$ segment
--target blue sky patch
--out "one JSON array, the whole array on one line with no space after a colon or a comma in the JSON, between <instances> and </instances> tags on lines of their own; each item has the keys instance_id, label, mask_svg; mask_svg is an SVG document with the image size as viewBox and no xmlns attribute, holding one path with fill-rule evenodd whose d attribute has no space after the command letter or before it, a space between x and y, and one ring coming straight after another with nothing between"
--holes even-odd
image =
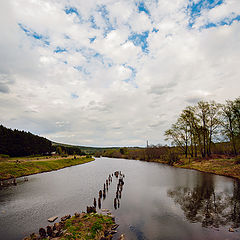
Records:
<instances>
[{"instance_id":1,"label":"blue sky patch","mask_svg":"<svg viewBox=\"0 0 240 240\"><path fill-rule=\"evenodd\" d=\"M130 83L134 85L133 86L137 88L137 86L135 82L134 83L135 76L136 78L136 73L137 73L136 69L131 66L130 66L126 64L122 64L122 66L131 70L132 71L131 75L128 79L122 80L125 82L132 82Z\"/></svg>"},{"instance_id":2,"label":"blue sky patch","mask_svg":"<svg viewBox=\"0 0 240 240\"><path fill-rule=\"evenodd\" d=\"M78 10L74 7L66 7L65 9L65 13L68 14L73 14L74 13L79 16Z\"/></svg>"},{"instance_id":3,"label":"blue sky patch","mask_svg":"<svg viewBox=\"0 0 240 240\"><path fill-rule=\"evenodd\" d=\"M49 39L48 36L45 36L34 31L28 28L22 24L20 23L18 23L19 27L24 31L27 36L32 37L37 40L39 40L46 45L50 45L50 43L48 39Z\"/></svg>"},{"instance_id":4,"label":"blue sky patch","mask_svg":"<svg viewBox=\"0 0 240 240\"><path fill-rule=\"evenodd\" d=\"M149 52L148 48L148 44L147 39L149 35L149 31L145 31L140 34L136 33L132 33L128 38L131 42L132 41L135 46L139 46L141 47L143 52L147 53Z\"/></svg>"},{"instance_id":5,"label":"blue sky patch","mask_svg":"<svg viewBox=\"0 0 240 240\"><path fill-rule=\"evenodd\" d=\"M71 97L72 99L76 99L80 97L76 94L74 93L71 93Z\"/></svg>"},{"instance_id":6,"label":"blue sky patch","mask_svg":"<svg viewBox=\"0 0 240 240\"><path fill-rule=\"evenodd\" d=\"M84 73L86 75L90 75L90 72L86 71L88 70L82 66L73 66L75 67L72 67L80 72Z\"/></svg>"},{"instance_id":7,"label":"blue sky patch","mask_svg":"<svg viewBox=\"0 0 240 240\"><path fill-rule=\"evenodd\" d=\"M101 5L97 7L97 12L99 12L100 13L102 18L104 19L105 24L103 36L106 37L108 33L115 29L110 21L109 17L109 13L106 7L106 5Z\"/></svg>"},{"instance_id":8,"label":"blue sky patch","mask_svg":"<svg viewBox=\"0 0 240 240\"><path fill-rule=\"evenodd\" d=\"M159 30L160 29L153 28L152 32L156 32L156 34Z\"/></svg>"},{"instance_id":9,"label":"blue sky patch","mask_svg":"<svg viewBox=\"0 0 240 240\"><path fill-rule=\"evenodd\" d=\"M90 62L91 58L96 54L96 51L93 49L84 47L82 48L76 49L76 52L80 52L82 55L87 61L88 62Z\"/></svg>"},{"instance_id":10,"label":"blue sky patch","mask_svg":"<svg viewBox=\"0 0 240 240\"><path fill-rule=\"evenodd\" d=\"M210 28L218 26L217 25L213 23L209 23L207 24L203 27L201 27L207 29Z\"/></svg>"},{"instance_id":11,"label":"blue sky patch","mask_svg":"<svg viewBox=\"0 0 240 240\"><path fill-rule=\"evenodd\" d=\"M57 48L53 51L56 53L68 52L67 51L65 48L62 48L58 46L59 47L55 47Z\"/></svg>"},{"instance_id":12,"label":"blue sky patch","mask_svg":"<svg viewBox=\"0 0 240 240\"><path fill-rule=\"evenodd\" d=\"M81 49L76 49L76 52L80 52L82 55L87 61L89 63L94 59L95 59L101 63L105 67L112 67L113 63L111 59L105 58L104 55L103 55L91 48L79 48Z\"/></svg>"},{"instance_id":13,"label":"blue sky patch","mask_svg":"<svg viewBox=\"0 0 240 240\"><path fill-rule=\"evenodd\" d=\"M75 69L79 71L82 71L83 69L83 67L81 66L74 66L74 70Z\"/></svg>"},{"instance_id":14,"label":"blue sky patch","mask_svg":"<svg viewBox=\"0 0 240 240\"><path fill-rule=\"evenodd\" d=\"M89 39L90 43L93 43L95 41L96 37L97 36L90 38Z\"/></svg>"},{"instance_id":15,"label":"blue sky patch","mask_svg":"<svg viewBox=\"0 0 240 240\"><path fill-rule=\"evenodd\" d=\"M112 67L113 65L113 63L111 59L104 58L104 56L102 54L98 53L96 53L93 57L103 64L105 67Z\"/></svg>"},{"instance_id":16,"label":"blue sky patch","mask_svg":"<svg viewBox=\"0 0 240 240\"><path fill-rule=\"evenodd\" d=\"M94 16L90 16L89 21L91 25L91 27L95 29L99 29L99 28L96 23Z\"/></svg>"},{"instance_id":17,"label":"blue sky patch","mask_svg":"<svg viewBox=\"0 0 240 240\"><path fill-rule=\"evenodd\" d=\"M187 11L189 16L189 27L192 27L194 25L196 18L197 18L201 15L201 11L205 9L207 9L209 10L217 6L222 4L223 2L223 0L201 0L196 3L193 2L193 0L189 0L189 3L187 7Z\"/></svg>"},{"instance_id":18,"label":"blue sky patch","mask_svg":"<svg viewBox=\"0 0 240 240\"><path fill-rule=\"evenodd\" d=\"M237 16L233 18L227 18L223 19L220 23L220 25L230 25L235 21L240 21L240 15Z\"/></svg>"},{"instance_id":19,"label":"blue sky patch","mask_svg":"<svg viewBox=\"0 0 240 240\"><path fill-rule=\"evenodd\" d=\"M65 7L65 10L64 10L67 15L75 14L79 20L81 24L83 21L82 16L80 14L77 9L78 8L72 7Z\"/></svg>"},{"instance_id":20,"label":"blue sky patch","mask_svg":"<svg viewBox=\"0 0 240 240\"><path fill-rule=\"evenodd\" d=\"M64 34L64 38L66 39L70 39L70 37L68 35Z\"/></svg>"},{"instance_id":21,"label":"blue sky patch","mask_svg":"<svg viewBox=\"0 0 240 240\"><path fill-rule=\"evenodd\" d=\"M97 59L103 64L104 64L104 60L103 55L99 54L101 53L96 53L93 57Z\"/></svg>"},{"instance_id":22,"label":"blue sky patch","mask_svg":"<svg viewBox=\"0 0 240 240\"><path fill-rule=\"evenodd\" d=\"M220 21L216 23L208 23L205 25L199 28L201 29L199 30L206 29L215 27L227 25L231 25L234 21L238 21L239 23L240 19L240 15L239 15L235 17L227 17Z\"/></svg>"},{"instance_id":23,"label":"blue sky patch","mask_svg":"<svg viewBox=\"0 0 240 240\"><path fill-rule=\"evenodd\" d=\"M138 8L139 13L140 12L143 12L147 14L149 16L151 16L149 11L146 7L143 1L137 4Z\"/></svg>"}]
</instances>

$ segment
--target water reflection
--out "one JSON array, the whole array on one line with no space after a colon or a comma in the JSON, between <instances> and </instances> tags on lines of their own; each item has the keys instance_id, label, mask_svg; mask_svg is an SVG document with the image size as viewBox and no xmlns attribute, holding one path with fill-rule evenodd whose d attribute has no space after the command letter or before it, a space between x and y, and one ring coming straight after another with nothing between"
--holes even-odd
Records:
<instances>
[{"instance_id":1,"label":"water reflection","mask_svg":"<svg viewBox=\"0 0 240 240\"><path fill-rule=\"evenodd\" d=\"M52 216L62 216L85 210L87 205L92 204L101 210L108 209L114 215L119 226L113 239L118 239L123 232L127 239L136 240L146 239L153 240L213 240L240 239L240 230L230 234L228 230L230 223L234 228L239 226L240 208L240 187L238 183L231 179L183 169L174 168L161 164L130 160L101 158L89 163L56 171L29 176L29 181L18 182L17 186L11 186L0 189L0 239L9 240L17 240L38 231L40 227L49 225L47 219ZM123 174L124 185L120 184L118 179L112 173L117 170L122 170ZM99 190L103 193L105 183L106 198L103 202L103 196L99 197ZM106 176L111 177L110 182L106 183ZM218 230L209 226L219 226ZM116 209L113 201L116 197Z\"/></svg>"},{"instance_id":2,"label":"water reflection","mask_svg":"<svg viewBox=\"0 0 240 240\"><path fill-rule=\"evenodd\" d=\"M172 198L176 204L179 204L184 213L187 220L194 223L197 222L201 223L203 227L213 227L218 228L221 226L230 225L234 228L240 227L240 184L237 180L233 182L233 192L229 193L226 191L215 191L214 175L199 175L198 180L196 186L192 188L188 187L179 186L174 188L167 191L168 196Z\"/></svg>"}]
</instances>

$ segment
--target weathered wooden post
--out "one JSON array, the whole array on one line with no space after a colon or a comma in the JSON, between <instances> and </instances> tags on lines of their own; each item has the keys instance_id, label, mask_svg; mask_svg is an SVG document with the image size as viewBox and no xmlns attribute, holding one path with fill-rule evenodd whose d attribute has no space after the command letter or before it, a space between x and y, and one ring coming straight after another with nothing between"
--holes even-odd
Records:
<instances>
[{"instance_id":1,"label":"weathered wooden post","mask_svg":"<svg viewBox=\"0 0 240 240\"><path fill-rule=\"evenodd\" d=\"M101 198L98 198L98 208L101 209Z\"/></svg>"},{"instance_id":2,"label":"weathered wooden post","mask_svg":"<svg viewBox=\"0 0 240 240\"><path fill-rule=\"evenodd\" d=\"M103 199L107 198L106 197L106 192L107 191L103 190Z\"/></svg>"},{"instance_id":3,"label":"weathered wooden post","mask_svg":"<svg viewBox=\"0 0 240 240\"><path fill-rule=\"evenodd\" d=\"M16 186L17 185L16 178L13 179L13 184Z\"/></svg>"},{"instance_id":4,"label":"weathered wooden post","mask_svg":"<svg viewBox=\"0 0 240 240\"><path fill-rule=\"evenodd\" d=\"M114 208L117 209L117 199L115 197L114 202Z\"/></svg>"},{"instance_id":5,"label":"weathered wooden post","mask_svg":"<svg viewBox=\"0 0 240 240\"><path fill-rule=\"evenodd\" d=\"M93 202L95 209L96 207L96 198L94 198L94 204Z\"/></svg>"}]
</instances>

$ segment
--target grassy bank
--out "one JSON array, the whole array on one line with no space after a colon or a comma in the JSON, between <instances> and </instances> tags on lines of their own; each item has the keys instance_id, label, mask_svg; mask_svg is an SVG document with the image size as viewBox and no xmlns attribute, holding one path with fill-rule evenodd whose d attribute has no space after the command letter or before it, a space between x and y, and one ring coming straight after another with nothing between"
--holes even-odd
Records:
<instances>
[{"instance_id":1,"label":"grassy bank","mask_svg":"<svg viewBox=\"0 0 240 240\"><path fill-rule=\"evenodd\" d=\"M105 232L110 232L112 227L114 223L111 217L92 213L93 214L87 214L77 217L73 217L70 219L66 221L64 228L66 231L61 238L62 239L100 239L105 236L104 235ZM107 239L111 239L109 233L109 238Z\"/></svg>"},{"instance_id":2,"label":"grassy bank","mask_svg":"<svg viewBox=\"0 0 240 240\"><path fill-rule=\"evenodd\" d=\"M178 162L173 164L173 167L189 169L196 170L203 172L216 174L219 175L231 177L235 178L240 179L240 164L236 164L236 158L226 159L218 158L220 159L199 159L195 160L191 159L182 159ZM164 161L156 159L157 160L153 160L150 162L156 162L164 164L168 164Z\"/></svg>"},{"instance_id":3,"label":"grassy bank","mask_svg":"<svg viewBox=\"0 0 240 240\"><path fill-rule=\"evenodd\" d=\"M236 164L236 159L211 159L207 160L200 160L202 161L194 160L189 162L189 160L184 161L182 164L176 164L173 166L177 167L198 170L204 172L216 174L226 176L232 177L240 179L240 164Z\"/></svg>"},{"instance_id":4,"label":"grassy bank","mask_svg":"<svg viewBox=\"0 0 240 240\"><path fill-rule=\"evenodd\" d=\"M23 240L32 240L41 239L45 240L49 239L60 240L83 239L85 240L92 239L98 240L101 239L109 240L112 239L112 235L116 232L117 225L115 223L114 217L111 215L104 215L96 213L75 213L75 215L69 219L62 220L58 223L56 223L52 226L48 226L47 231L41 228L41 232L40 236L34 233L27 237Z\"/></svg>"},{"instance_id":5,"label":"grassy bank","mask_svg":"<svg viewBox=\"0 0 240 240\"><path fill-rule=\"evenodd\" d=\"M0 162L0 180L9 179L15 177L19 177L38 173L51 171L75 165L86 163L95 160L92 158L82 157L78 157L75 159L72 157L70 158L52 159L42 158L39 160L24 160L24 158L21 158L20 162L9 160Z\"/></svg>"}]
</instances>

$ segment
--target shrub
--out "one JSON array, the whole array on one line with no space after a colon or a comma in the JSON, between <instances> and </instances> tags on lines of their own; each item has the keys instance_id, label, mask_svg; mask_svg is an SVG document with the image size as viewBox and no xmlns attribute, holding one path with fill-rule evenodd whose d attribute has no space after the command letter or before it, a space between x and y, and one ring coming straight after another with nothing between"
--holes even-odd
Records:
<instances>
[{"instance_id":1,"label":"shrub","mask_svg":"<svg viewBox=\"0 0 240 240\"><path fill-rule=\"evenodd\" d=\"M172 166L175 164L173 163L179 162L180 159L178 153L177 153L173 151L169 151L168 155L167 156L167 163Z\"/></svg>"},{"instance_id":2,"label":"shrub","mask_svg":"<svg viewBox=\"0 0 240 240\"><path fill-rule=\"evenodd\" d=\"M237 156L236 159L235 164L240 164L240 156Z\"/></svg>"},{"instance_id":3,"label":"shrub","mask_svg":"<svg viewBox=\"0 0 240 240\"><path fill-rule=\"evenodd\" d=\"M6 154L0 154L0 160L1 158L4 159L11 157L10 156Z\"/></svg>"}]
</instances>

